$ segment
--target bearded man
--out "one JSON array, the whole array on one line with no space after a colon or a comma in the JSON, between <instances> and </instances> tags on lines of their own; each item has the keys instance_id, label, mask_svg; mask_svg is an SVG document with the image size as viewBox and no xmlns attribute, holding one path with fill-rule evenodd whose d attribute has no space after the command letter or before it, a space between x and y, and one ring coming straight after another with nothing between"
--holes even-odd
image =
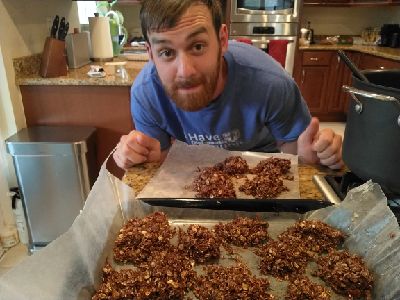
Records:
<instances>
[{"instance_id":1,"label":"bearded man","mask_svg":"<svg viewBox=\"0 0 400 300\"><path fill-rule=\"evenodd\" d=\"M343 164L341 154L342 138L330 129L319 130L318 119L312 118L295 82L277 62L260 50L244 43L228 41L228 34L226 24L222 24L222 14L219 0L143 0L140 14L142 30L150 60L137 77L131 89L131 109L135 130L122 137L113 156L118 166L125 169L139 163L163 161L174 138L190 144L201 144L205 143L230 150L245 151L274 152L280 151L299 155L300 162L309 163L319 163L334 169L341 168Z\"/></svg>"}]
</instances>

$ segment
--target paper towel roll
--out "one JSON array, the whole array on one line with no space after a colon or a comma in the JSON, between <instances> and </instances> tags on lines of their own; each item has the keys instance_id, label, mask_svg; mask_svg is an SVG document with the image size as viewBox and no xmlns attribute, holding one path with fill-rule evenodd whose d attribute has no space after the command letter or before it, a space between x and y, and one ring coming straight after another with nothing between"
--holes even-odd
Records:
<instances>
[{"instance_id":1,"label":"paper towel roll","mask_svg":"<svg viewBox=\"0 0 400 300\"><path fill-rule=\"evenodd\" d=\"M107 61L112 60L113 56L113 51L110 30L109 17L89 17L89 26L91 42L92 52L92 58L96 61Z\"/></svg>"}]
</instances>

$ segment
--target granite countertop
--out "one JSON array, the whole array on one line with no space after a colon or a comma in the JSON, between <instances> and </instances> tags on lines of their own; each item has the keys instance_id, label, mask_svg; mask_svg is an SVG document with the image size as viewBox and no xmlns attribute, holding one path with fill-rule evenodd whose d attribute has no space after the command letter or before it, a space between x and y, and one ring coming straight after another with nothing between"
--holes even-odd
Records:
<instances>
[{"instance_id":1,"label":"granite countertop","mask_svg":"<svg viewBox=\"0 0 400 300\"><path fill-rule=\"evenodd\" d=\"M304 165L300 164L298 169L299 171L299 179L300 199L324 199L324 197L312 180L313 175L319 174L323 175L328 174L338 174L342 172L333 171L325 167L314 165ZM156 163L150 163L146 164L142 164L134 167L127 171L123 177L122 181L133 188L134 188L135 192L139 193L154 175L157 171L160 165Z\"/></svg>"},{"instance_id":2,"label":"granite countertop","mask_svg":"<svg viewBox=\"0 0 400 300\"><path fill-rule=\"evenodd\" d=\"M369 54L380 57L395 60L400 61L400 48L378 47L379 46L356 45L345 45L337 44L333 45L319 44L311 44L313 45L301 46L298 48L301 50L332 50L332 51L341 49L342 50L354 51Z\"/></svg>"},{"instance_id":3,"label":"granite countertop","mask_svg":"<svg viewBox=\"0 0 400 300\"><path fill-rule=\"evenodd\" d=\"M104 63L93 62L78 69L69 69L68 75L52 78L44 78L39 75L41 57L40 53L32 56L17 58L13 60L16 77L16 85L87 85L110 86L131 86L134 80L146 62L142 57L144 55L137 55L138 60L128 60L124 53L114 61L126 61L126 68L128 75L128 79L124 80L114 75L114 71L112 67L105 68L107 75L103 78L90 78L87 74L91 65L99 65L104 66ZM300 50L336 50L340 49L360 52L395 60L400 61L400 48L392 48L372 46L356 45L336 45L315 44L311 45L299 47ZM128 47L124 49L127 52L139 49L136 47ZM135 59L134 54L129 54L131 59Z\"/></svg>"},{"instance_id":4,"label":"granite countertop","mask_svg":"<svg viewBox=\"0 0 400 300\"><path fill-rule=\"evenodd\" d=\"M91 63L76 69L69 69L68 74L67 75L53 78L44 78L39 75L41 56L41 54L14 59L14 66L16 77L16 84L19 85L88 85L111 86L131 86L135 78L146 63L144 60L138 61L125 60L118 58L113 60L118 62L125 61L126 63L125 68L128 74L128 78L124 80L117 76L115 76L115 70L114 66L105 66L105 63L95 62L91 62ZM90 69L90 65L101 65L105 70L107 75L103 78L92 78L87 75L87 73Z\"/></svg>"}]
</instances>

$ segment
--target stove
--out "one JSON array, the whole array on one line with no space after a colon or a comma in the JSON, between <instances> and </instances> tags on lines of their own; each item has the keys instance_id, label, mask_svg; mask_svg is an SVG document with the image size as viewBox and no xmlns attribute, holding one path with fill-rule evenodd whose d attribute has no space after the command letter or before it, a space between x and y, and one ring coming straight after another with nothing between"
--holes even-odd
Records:
<instances>
[{"instance_id":1,"label":"stove","mask_svg":"<svg viewBox=\"0 0 400 300\"><path fill-rule=\"evenodd\" d=\"M352 189L365 183L366 181L361 179L351 172L347 172L342 175L314 175L313 180L314 182L326 198L329 201L335 204L339 204L346 196L348 191ZM385 195L388 200L388 205L396 217L400 225L400 195L389 192L384 190Z\"/></svg>"}]
</instances>

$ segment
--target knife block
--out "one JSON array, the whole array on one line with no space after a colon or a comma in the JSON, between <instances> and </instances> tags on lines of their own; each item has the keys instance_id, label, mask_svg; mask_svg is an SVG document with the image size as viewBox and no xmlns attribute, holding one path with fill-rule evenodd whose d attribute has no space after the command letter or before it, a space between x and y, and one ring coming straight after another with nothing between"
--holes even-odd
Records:
<instances>
[{"instance_id":1,"label":"knife block","mask_svg":"<svg viewBox=\"0 0 400 300\"><path fill-rule=\"evenodd\" d=\"M40 75L43 77L54 77L63 76L67 75L67 60L65 50L65 42L51 37L47 37L45 42L44 49L42 55L40 70Z\"/></svg>"}]
</instances>

